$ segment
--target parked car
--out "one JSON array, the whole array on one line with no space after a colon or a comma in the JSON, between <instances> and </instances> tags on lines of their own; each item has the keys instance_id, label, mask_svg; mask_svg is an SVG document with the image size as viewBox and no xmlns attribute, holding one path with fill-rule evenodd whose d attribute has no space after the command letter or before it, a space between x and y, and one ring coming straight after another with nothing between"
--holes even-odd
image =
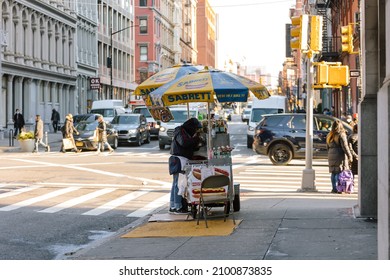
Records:
<instances>
[{"instance_id":1,"label":"parked car","mask_svg":"<svg viewBox=\"0 0 390 280\"><path fill-rule=\"evenodd\" d=\"M94 137L94 133L98 124L98 120L91 122L84 121L77 123L76 128L80 135L74 134L75 143L77 148L83 150L97 150L98 143ZM107 138L108 142L113 149L116 149L118 146L118 136L117 132L110 123L107 123Z\"/></svg>"},{"instance_id":2,"label":"parked car","mask_svg":"<svg viewBox=\"0 0 390 280\"><path fill-rule=\"evenodd\" d=\"M156 138L158 138L159 135L160 125L158 121L157 123L151 115L147 107L145 106L142 106L134 108L133 113L142 114L146 117L147 122L150 128L150 133L151 137Z\"/></svg>"},{"instance_id":3,"label":"parked car","mask_svg":"<svg viewBox=\"0 0 390 280\"><path fill-rule=\"evenodd\" d=\"M243 122L247 122L248 123L250 117L251 111L253 109L249 108L245 108L242 112L241 118Z\"/></svg>"},{"instance_id":4,"label":"parked car","mask_svg":"<svg viewBox=\"0 0 390 280\"><path fill-rule=\"evenodd\" d=\"M147 121L145 116L141 114L125 114L121 115L115 116L111 123L116 130L118 135L119 144L125 144L134 143L138 146L140 146L144 143L150 143L150 139L151 135L150 136L149 126L147 125Z\"/></svg>"},{"instance_id":5,"label":"parked car","mask_svg":"<svg viewBox=\"0 0 390 280\"><path fill-rule=\"evenodd\" d=\"M300 159L305 158L306 132L306 114L293 113L287 114L276 114L264 115L262 119L256 127L254 141L252 149L258 154L268 155L271 161L275 165L287 165L293 159ZM319 158L326 159L328 155L326 143L326 138L331 128L333 123L337 118L325 115L314 115L313 129L313 158ZM348 135L353 131L347 123L343 122L344 127Z\"/></svg>"},{"instance_id":6,"label":"parked car","mask_svg":"<svg viewBox=\"0 0 390 280\"><path fill-rule=\"evenodd\" d=\"M95 114L99 114L103 116L106 122L111 122L114 117L120 114L122 114L126 113L125 109L122 107L116 107L112 108L92 108L90 112Z\"/></svg>"}]
</instances>

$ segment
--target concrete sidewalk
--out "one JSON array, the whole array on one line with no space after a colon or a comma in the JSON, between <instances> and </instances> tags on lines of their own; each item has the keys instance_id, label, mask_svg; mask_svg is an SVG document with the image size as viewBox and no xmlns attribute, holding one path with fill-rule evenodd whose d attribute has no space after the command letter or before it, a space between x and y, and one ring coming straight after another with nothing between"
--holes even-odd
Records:
<instances>
[{"instance_id":1,"label":"concrete sidewalk","mask_svg":"<svg viewBox=\"0 0 390 280\"><path fill-rule=\"evenodd\" d=\"M324 260L377 260L377 229L376 220L358 218L355 206L357 202L357 194L343 195L324 193L264 193L260 194L242 191L242 207L240 212L236 212L235 217L242 221L233 233L229 236L197 237L147 238L120 238L123 234L140 225L147 222L148 217L128 226L109 238L92 243L90 246L72 254L68 259L103 260L206 260ZM168 208L162 208L159 212L166 213Z\"/></svg>"},{"instance_id":2,"label":"concrete sidewalk","mask_svg":"<svg viewBox=\"0 0 390 280\"><path fill-rule=\"evenodd\" d=\"M10 139L8 134L7 132L1 140L0 138L0 153L5 152L21 152L20 146L19 145L19 141L16 139ZM62 133L60 132L55 133L53 132L48 132L47 137L48 142L51 147L52 151L56 150L58 147L58 151L61 145L62 139ZM46 141L45 136L43 140L46 144Z\"/></svg>"}]
</instances>

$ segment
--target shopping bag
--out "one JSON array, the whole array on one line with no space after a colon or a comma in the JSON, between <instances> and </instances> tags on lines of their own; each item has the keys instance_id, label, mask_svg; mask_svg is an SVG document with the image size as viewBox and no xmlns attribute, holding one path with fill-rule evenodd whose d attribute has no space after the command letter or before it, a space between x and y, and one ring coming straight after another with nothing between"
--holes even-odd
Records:
<instances>
[{"instance_id":1,"label":"shopping bag","mask_svg":"<svg viewBox=\"0 0 390 280\"><path fill-rule=\"evenodd\" d=\"M67 138L64 138L62 141L63 145L63 149L66 150L75 148L71 139Z\"/></svg>"},{"instance_id":2,"label":"shopping bag","mask_svg":"<svg viewBox=\"0 0 390 280\"><path fill-rule=\"evenodd\" d=\"M95 129L93 134L93 138L92 141L97 142L99 141L98 135L98 131L99 130Z\"/></svg>"}]
</instances>

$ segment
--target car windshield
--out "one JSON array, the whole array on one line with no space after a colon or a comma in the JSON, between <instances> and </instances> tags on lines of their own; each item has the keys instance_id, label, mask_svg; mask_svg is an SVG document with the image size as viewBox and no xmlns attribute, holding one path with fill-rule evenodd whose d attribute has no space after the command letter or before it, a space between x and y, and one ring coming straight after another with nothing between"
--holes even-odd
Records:
<instances>
[{"instance_id":1,"label":"car windshield","mask_svg":"<svg viewBox=\"0 0 390 280\"><path fill-rule=\"evenodd\" d=\"M77 123L76 129L79 131L94 131L98 125L98 122L96 121L92 122L82 122L78 124Z\"/></svg>"},{"instance_id":2,"label":"car windshield","mask_svg":"<svg viewBox=\"0 0 390 280\"><path fill-rule=\"evenodd\" d=\"M174 119L169 122L178 123L183 123L188 119L194 117L196 117L196 112L195 110L191 110L189 111L189 115L188 117L187 110L171 110L172 116L173 114Z\"/></svg>"},{"instance_id":3,"label":"car windshield","mask_svg":"<svg viewBox=\"0 0 390 280\"><path fill-rule=\"evenodd\" d=\"M151 116L151 115L148 109L146 108L135 108L134 111L134 113L141 114L143 114L145 117L150 118Z\"/></svg>"},{"instance_id":4,"label":"car windshield","mask_svg":"<svg viewBox=\"0 0 390 280\"><path fill-rule=\"evenodd\" d=\"M124 116L116 116L111 122L111 124L133 124L138 123L139 119L139 116L135 115L126 115Z\"/></svg>"},{"instance_id":5,"label":"car windshield","mask_svg":"<svg viewBox=\"0 0 390 280\"><path fill-rule=\"evenodd\" d=\"M261 120L262 116L268 114L272 114L283 113L283 109L271 108L254 108L253 110L252 108L251 121L252 122L258 122Z\"/></svg>"}]
</instances>

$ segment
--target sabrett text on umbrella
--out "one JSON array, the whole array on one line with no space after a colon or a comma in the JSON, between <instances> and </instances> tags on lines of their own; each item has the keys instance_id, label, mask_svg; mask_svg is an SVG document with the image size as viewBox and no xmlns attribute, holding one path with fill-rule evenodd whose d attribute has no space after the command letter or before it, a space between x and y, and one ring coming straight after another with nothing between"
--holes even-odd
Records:
<instances>
[{"instance_id":1,"label":"sabrett text on umbrella","mask_svg":"<svg viewBox=\"0 0 390 280\"><path fill-rule=\"evenodd\" d=\"M209 93L192 93L188 94L172 95L167 95L167 98L168 102L172 102L171 103L179 101L194 101L192 100L201 101L206 101L211 100L211 93L207 92Z\"/></svg>"}]
</instances>

